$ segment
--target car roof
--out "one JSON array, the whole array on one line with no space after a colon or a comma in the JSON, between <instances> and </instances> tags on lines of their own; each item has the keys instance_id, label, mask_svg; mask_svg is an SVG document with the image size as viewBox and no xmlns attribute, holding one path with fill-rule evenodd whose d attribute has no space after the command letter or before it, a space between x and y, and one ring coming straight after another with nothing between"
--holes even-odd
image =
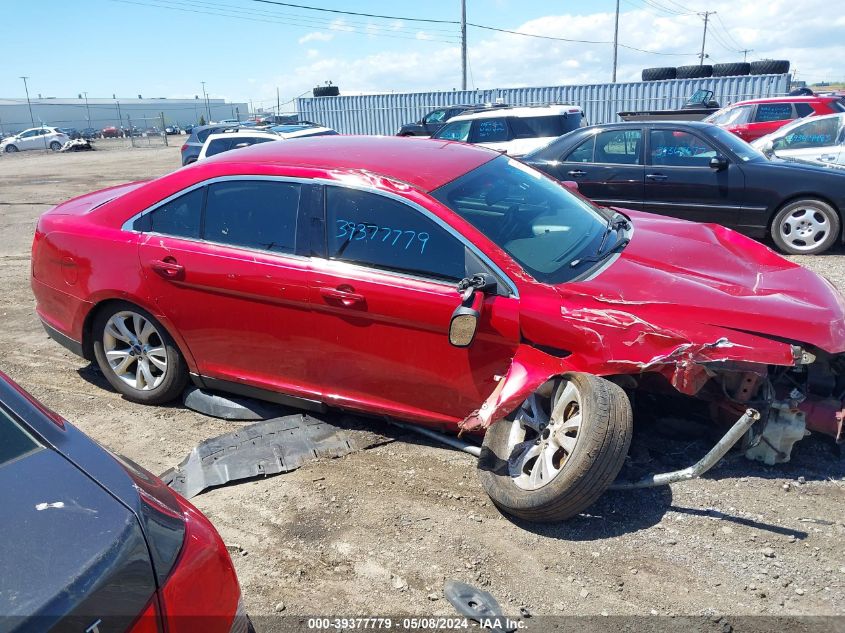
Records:
<instances>
[{"instance_id":1,"label":"car roof","mask_svg":"<svg viewBox=\"0 0 845 633\"><path fill-rule=\"evenodd\" d=\"M329 170L341 169L371 172L391 179L405 182L427 193L500 156L499 152L478 146L414 137L361 136L331 135L293 139L282 143L262 143L234 152L221 153L207 160L206 164L213 162L247 163L307 167Z\"/></svg>"},{"instance_id":2,"label":"car roof","mask_svg":"<svg viewBox=\"0 0 845 633\"><path fill-rule=\"evenodd\" d=\"M550 105L543 106L503 107L486 109L482 111L459 115L449 120L448 123L487 118L497 118L505 116L516 117L530 117L548 115L571 114L582 113L582 109L576 105Z\"/></svg>"},{"instance_id":3,"label":"car roof","mask_svg":"<svg viewBox=\"0 0 845 633\"><path fill-rule=\"evenodd\" d=\"M735 102L726 107L742 105L749 105L765 103L778 103L809 102L807 103L834 101L839 97L807 96L799 96L785 96L758 98Z\"/></svg>"}]
</instances>

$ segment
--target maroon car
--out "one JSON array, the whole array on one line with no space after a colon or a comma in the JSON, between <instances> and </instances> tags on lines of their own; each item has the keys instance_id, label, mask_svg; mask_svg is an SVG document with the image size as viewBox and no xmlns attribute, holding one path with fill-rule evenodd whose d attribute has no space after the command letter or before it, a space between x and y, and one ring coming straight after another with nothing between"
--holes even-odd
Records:
<instances>
[{"instance_id":1,"label":"maroon car","mask_svg":"<svg viewBox=\"0 0 845 633\"><path fill-rule=\"evenodd\" d=\"M499 508L528 519L563 519L584 510L611 484L623 464L632 434L631 393L682 401L685 412L733 422L752 406L762 417L749 458L783 462L806 428L841 437L840 400L845 388L845 301L827 281L748 238L724 228L595 205L535 169L492 150L458 143L419 139L335 136L265 144L226 153L149 182L122 185L67 201L40 217L32 249L32 282L38 313L51 337L98 365L112 386L134 402L160 404L178 397L189 380L200 386L284 402L325 405L399 418L445 431L486 431L479 464L482 483Z\"/></svg>"},{"instance_id":2,"label":"maroon car","mask_svg":"<svg viewBox=\"0 0 845 633\"><path fill-rule=\"evenodd\" d=\"M123 137L124 133L123 129L113 126L110 126L102 128L101 133L103 138L116 138Z\"/></svg>"}]
</instances>

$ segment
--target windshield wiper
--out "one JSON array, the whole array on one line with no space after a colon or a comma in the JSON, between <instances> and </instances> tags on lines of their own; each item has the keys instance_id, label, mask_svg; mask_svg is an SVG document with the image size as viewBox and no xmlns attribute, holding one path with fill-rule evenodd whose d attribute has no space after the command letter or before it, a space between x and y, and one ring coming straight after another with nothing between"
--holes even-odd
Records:
<instances>
[{"instance_id":1,"label":"windshield wiper","mask_svg":"<svg viewBox=\"0 0 845 633\"><path fill-rule=\"evenodd\" d=\"M575 267L583 261L599 261L592 258L599 256L606 242L607 238L611 232L630 229L630 222L626 217L616 211L608 220L605 231L597 248L593 256L589 258L573 260L570 264L571 267ZM564 253L554 261L558 262L563 260L568 253Z\"/></svg>"},{"instance_id":2,"label":"windshield wiper","mask_svg":"<svg viewBox=\"0 0 845 633\"><path fill-rule=\"evenodd\" d=\"M615 243L612 247L605 251L586 258L578 259L574 260L570 263L570 267L575 267L583 263L587 263L598 262L617 252L626 246L630 242L630 238L622 238Z\"/></svg>"}]
</instances>

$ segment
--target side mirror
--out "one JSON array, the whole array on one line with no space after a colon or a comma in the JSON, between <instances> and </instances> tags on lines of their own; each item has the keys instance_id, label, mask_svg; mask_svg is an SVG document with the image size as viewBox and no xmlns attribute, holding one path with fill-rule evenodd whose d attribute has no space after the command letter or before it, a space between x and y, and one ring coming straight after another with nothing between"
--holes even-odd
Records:
<instances>
[{"instance_id":1,"label":"side mirror","mask_svg":"<svg viewBox=\"0 0 845 633\"><path fill-rule=\"evenodd\" d=\"M710 160L709 167L717 171L720 171L728 167L728 163L727 159L721 156L715 156Z\"/></svg>"},{"instance_id":2,"label":"side mirror","mask_svg":"<svg viewBox=\"0 0 845 633\"><path fill-rule=\"evenodd\" d=\"M450 344L456 347L469 347L473 341L477 330L480 312L473 307L462 304L453 312L450 323L449 332L449 340Z\"/></svg>"},{"instance_id":3,"label":"side mirror","mask_svg":"<svg viewBox=\"0 0 845 633\"><path fill-rule=\"evenodd\" d=\"M485 273L481 273L461 280L456 289L461 295L462 302L455 310L451 317L449 329L449 341L451 345L458 347L469 347L474 340L480 316L480 311L474 307L476 291L485 294L495 294L497 290L497 282L493 276Z\"/></svg>"},{"instance_id":4,"label":"side mirror","mask_svg":"<svg viewBox=\"0 0 845 633\"><path fill-rule=\"evenodd\" d=\"M768 158L772 157L774 153L774 141L770 140L767 140L761 149L762 153Z\"/></svg>"},{"instance_id":5,"label":"side mirror","mask_svg":"<svg viewBox=\"0 0 845 633\"><path fill-rule=\"evenodd\" d=\"M579 187L577 182L575 181L568 180L566 181L560 181L561 184L568 189L572 190L573 191L579 191Z\"/></svg>"}]
</instances>

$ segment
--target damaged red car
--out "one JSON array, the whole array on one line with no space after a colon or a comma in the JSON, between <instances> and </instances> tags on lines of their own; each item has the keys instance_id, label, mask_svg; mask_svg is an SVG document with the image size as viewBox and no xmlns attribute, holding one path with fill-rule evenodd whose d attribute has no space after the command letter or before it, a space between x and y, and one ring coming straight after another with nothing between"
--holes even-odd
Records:
<instances>
[{"instance_id":1,"label":"damaged red car","mask_svg":"<svg viewBox=\"0 0 845 633\"><path fill-rule=\"evenodd\" d=\"M842 439L842 398L845 386L845 303L830 283L754 241L722 227L597 206L525 164L484 148L420 138L337 137L264 144L223 155L148 182L127 184L69 200L42 215L32 247L32 283L39 315L52 338L97 364L113 387L132 401L157 405L177 398L190 380L200 387L310 407L329 406L397 418L442 431L485 432L478 471L485 490L503 511L526 519L559 521L583 511L610 486L623 465L634 428L631 399L640 394L682 401L720 423L732 423L751 407L760 415L748 433L747 456L772 463L789 459L792 444L810 429Z\"/></svg>"}]
</instances>

